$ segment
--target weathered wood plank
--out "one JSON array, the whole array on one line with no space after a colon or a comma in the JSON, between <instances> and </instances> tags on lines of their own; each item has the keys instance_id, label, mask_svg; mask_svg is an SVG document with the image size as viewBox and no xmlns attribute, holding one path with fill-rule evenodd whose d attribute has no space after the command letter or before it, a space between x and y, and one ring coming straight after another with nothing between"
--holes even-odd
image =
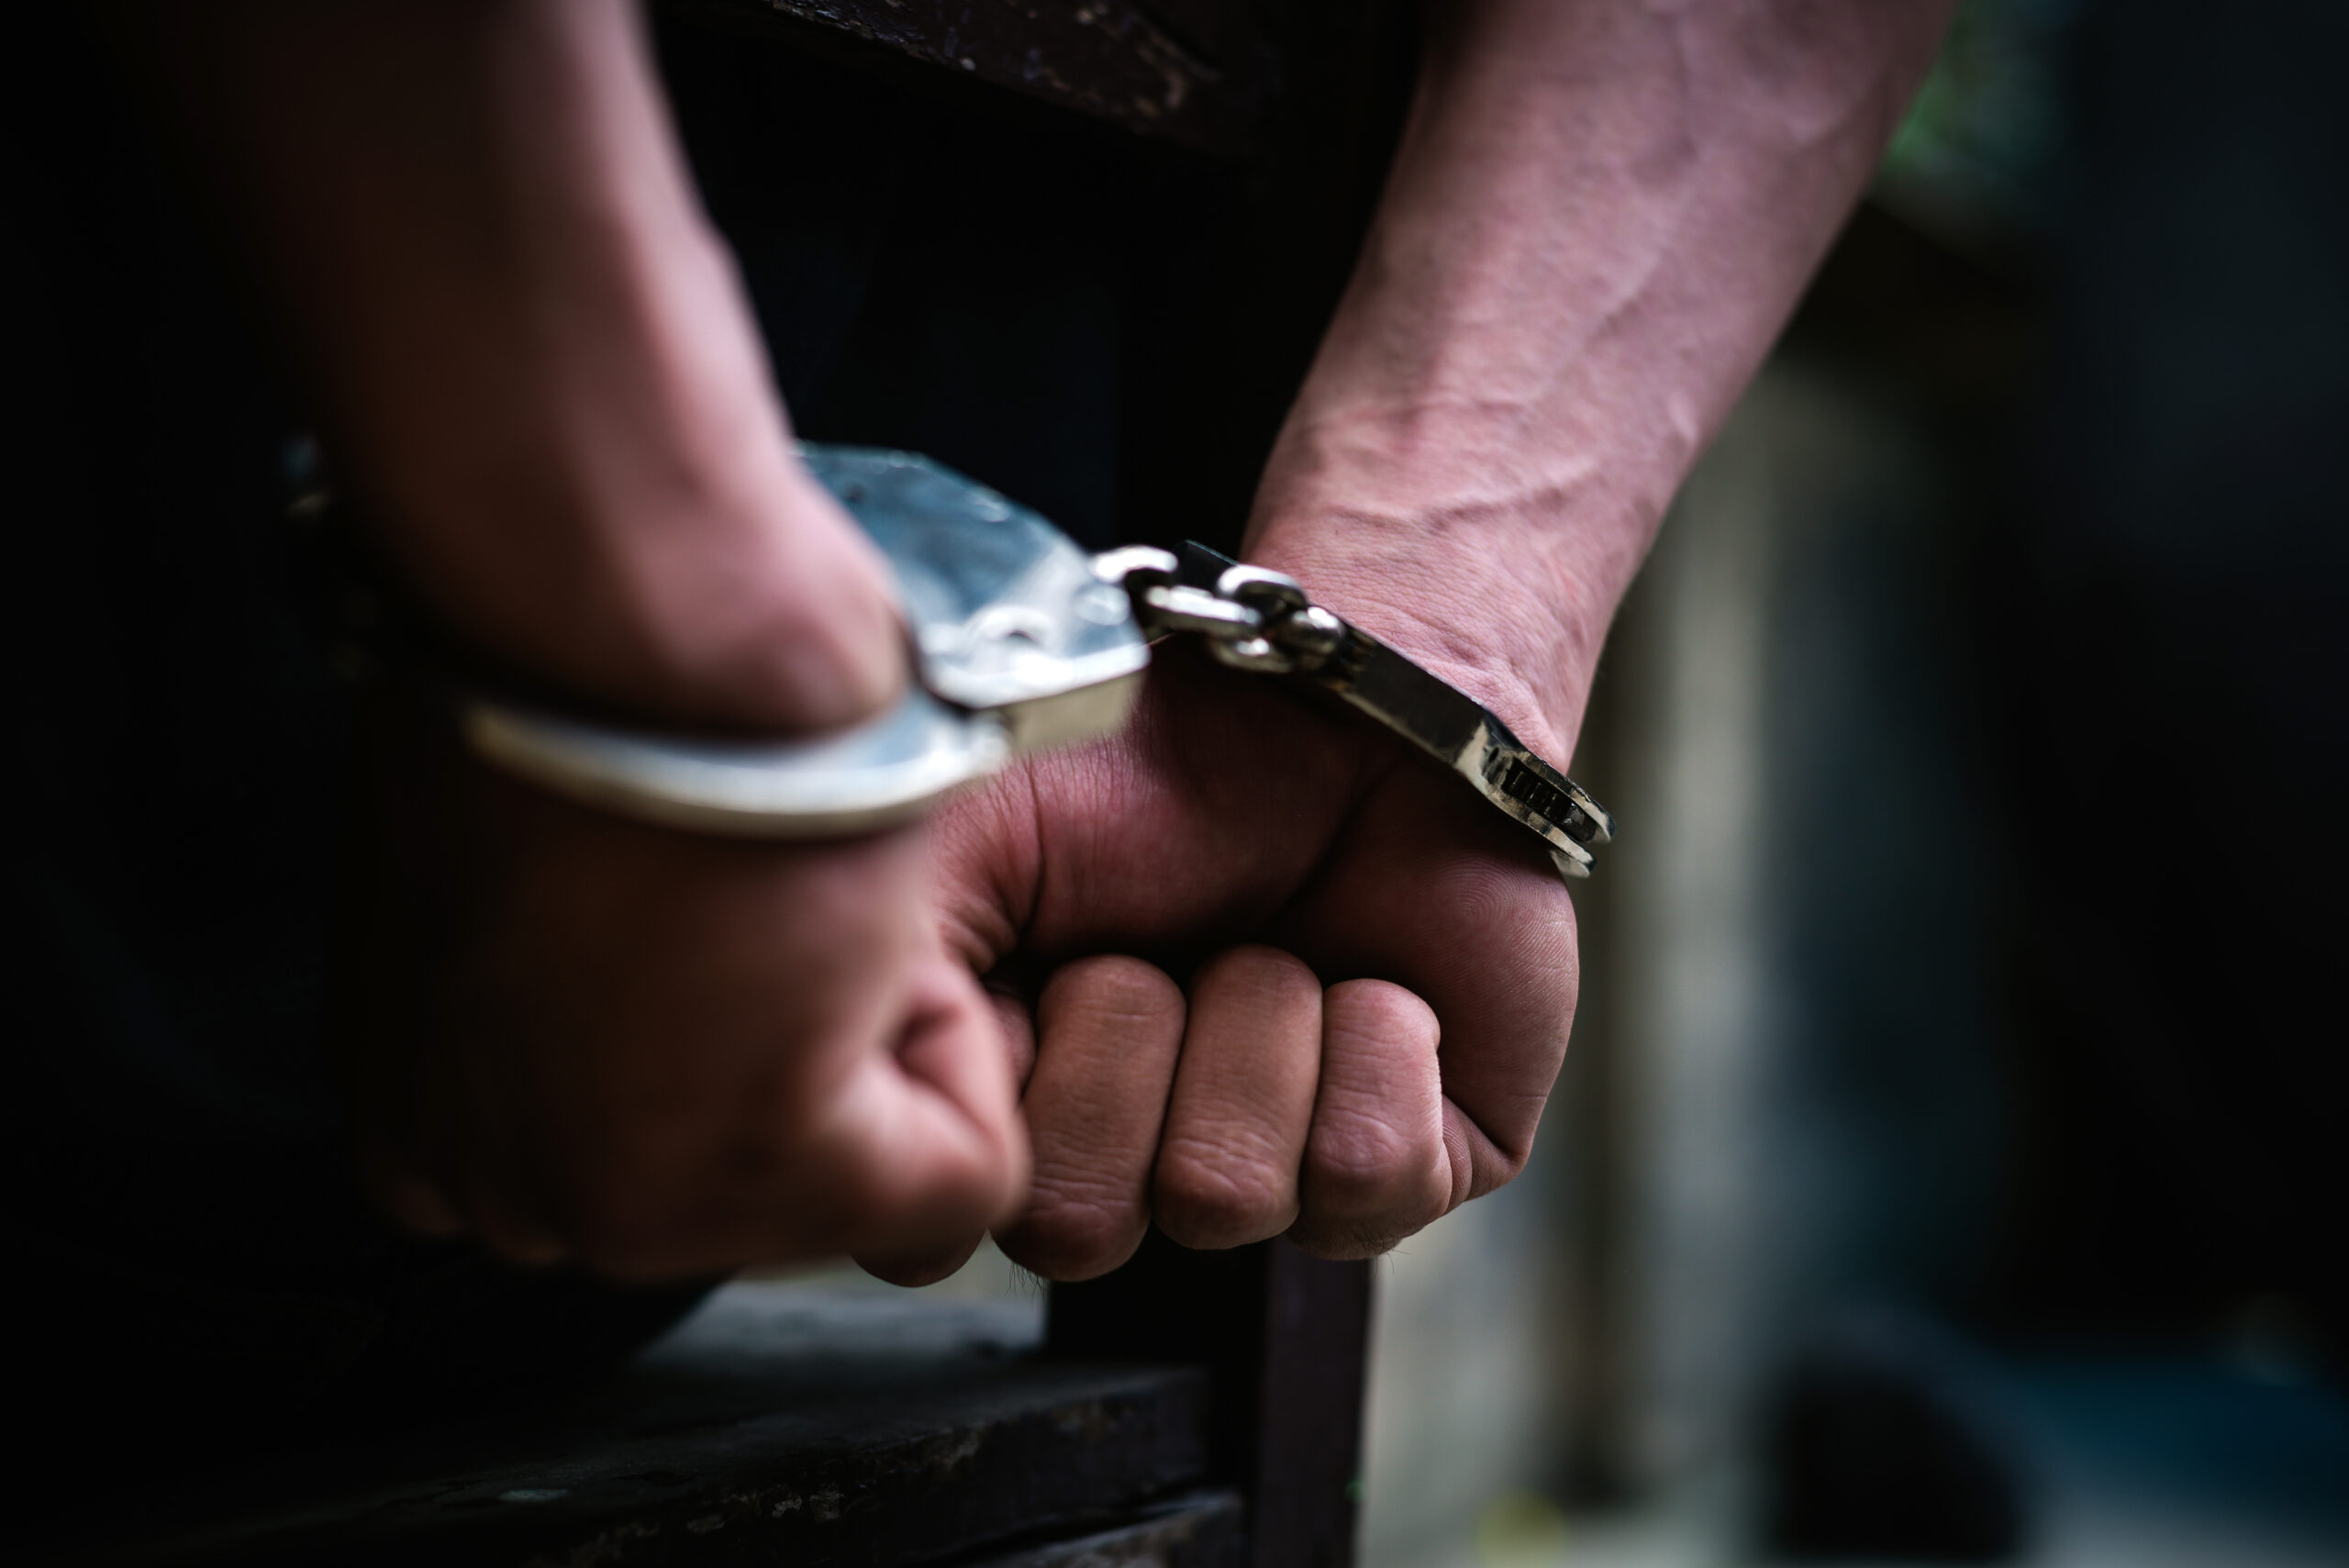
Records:
<instances>
[{"instance_id":1,"label":"weathered wood plank","mask_svg":"<svg viewBox=\"0 0 2349 1568\"><path fill-rule=\"evenodd\" d=\"M1193 0L1169 6L1136 5L1130 0L676 0L674 7L734 23L813 27L848 34L898 55L1117 124L1137 133L1221 154L1245 153L1255 145L1264 72L1248 8Z\"/></svg>"},{"instance_id":2,"label":"weathered wood plank","mask_svg":"<svg viewBox=\"0 0 2349 1568\"><path fill-rule=\"evenodd\" d=\"M1241 1568L1246 1561L1245 1510L1238 1494L1227 1489L1197 1494L1151 1510L1139 1521L987 1560L973 1568Z\"/></svg>"},{"instance_id":3,"label":"weathered wood plank","mask_svg":"<svg viewBox=\"0 0 2349 1568\"><path fill-rule=\"evenodd\" d=\"M889 1568L1101 1525L1199 1484L1208 1468L1208 1379L1192 1368L1031 1362L1035 1305L908 1302L775 1286L730 1286L617 1386L550 1415L429 1430L315 1453L285 1453L150 1493L129 1482L108 1501L112 1518L69 1521L41 1562L529 1564L846 1562ZM1188 1564L1182 1529L1163 1521L1159 1561Z\"/></svg>"}]
</instances>

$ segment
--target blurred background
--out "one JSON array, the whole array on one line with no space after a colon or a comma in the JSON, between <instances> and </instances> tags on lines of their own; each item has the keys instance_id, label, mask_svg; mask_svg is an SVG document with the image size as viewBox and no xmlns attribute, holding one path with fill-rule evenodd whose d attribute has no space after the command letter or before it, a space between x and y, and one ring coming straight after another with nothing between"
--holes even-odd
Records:
<instances>
[{"instance_id":1,"label":"blurred background","mask_svg":"<svg viewBox=\"0 0 2349 1568\"><path fill-rule=\"evenodd\" d=\"M2337 1008L2349 617L2341 606L2349 497L2349 114L2331 71L2349 51L2349 15L2332 6L1969 0L1911 117L1784 343L1686 491L1615 634L1575 771L1628 826L1585 896L1585 1010L1535 1164L1520 1183L1418 1237L1382 1269L1366 1498L1370 1568L1562 1563L1689 1564L1821 1556L2132 1565L2348 1563L2349 1088Z\"/></svg>"}]
</instances>

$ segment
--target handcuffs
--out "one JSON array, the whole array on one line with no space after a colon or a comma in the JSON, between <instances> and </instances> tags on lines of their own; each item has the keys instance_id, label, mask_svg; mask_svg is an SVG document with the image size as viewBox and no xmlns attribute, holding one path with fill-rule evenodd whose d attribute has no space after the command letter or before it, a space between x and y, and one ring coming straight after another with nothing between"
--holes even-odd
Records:
<instances>
[{"instance_id":1,"label":"handcuffs","mask_svg":"<svg viewBox=\"0 0 2349 1568\"><path fill-rule=\"evenodd\" d=\"M540 787L616 814L682 829L765 840L848 836L914 818L954 789L987 776L1020 754L1114 733L1125 722L1158 639L1194 633L1220 662L1324 692L1400 736L1541 841L1562 875L1584 878L1613 823L1584 790L1525 745L1487 708L1310 598L1294 579L1188 543L1180 553L1133 545L1090 556L1037 514L924 457L884 450L803 444L805 463L875 541L895 570L918 675L891 711L841 733L799 740L695 739L592 722L475 686L459 689L456 717L466 741L481 758Z\"/></svg>"}]
</instances>

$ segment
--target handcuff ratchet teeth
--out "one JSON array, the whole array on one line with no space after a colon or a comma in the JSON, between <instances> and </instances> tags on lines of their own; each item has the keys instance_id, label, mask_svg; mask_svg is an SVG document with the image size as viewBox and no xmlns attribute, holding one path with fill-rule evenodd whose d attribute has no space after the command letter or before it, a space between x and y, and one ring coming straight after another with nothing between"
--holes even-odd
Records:
<instances>
[{"instance_id":1,"label":"handcuff ratchet teeth","mask_svg":"<svg viewBox=\"0 0 2349 1568\"><path fill-rule=\"evenodd\" d=\"M1318 687L1397 734L1541 840L1561 874L1586 877L1593 847L1609 841L1612 820L1581 788L1517 739L1489 709L1311 599L1294 579L1190 543L1179 553L1137 545L1090 557L1039 515L924 457L885 450L803 444L802 459L878 545L895 570L918 676L890 712L842 733L790 742L689 738L591 723L475 691L460 701L460 724L472 748L491 762L552 791L625 816L695 831L771 839L832 838L902 823L1021 753L1114 733L1126 720L1156 639L1182 632L1200 636L1219 662Z\"/></svg>"}]
</instances>

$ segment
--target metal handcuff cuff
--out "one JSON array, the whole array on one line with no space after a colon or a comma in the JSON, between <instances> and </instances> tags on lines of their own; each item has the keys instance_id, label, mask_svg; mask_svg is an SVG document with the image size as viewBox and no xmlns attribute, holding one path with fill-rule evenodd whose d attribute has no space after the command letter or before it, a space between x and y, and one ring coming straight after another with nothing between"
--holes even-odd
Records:
<instances>
[{"instance_id":1,"label":"metal handcuff cuff","mask_svg":"<svg viewBox=\"0 0 2349 1568\"><path fill-rule=\"evenodd\" d=\"M918 675L891 712L838 735L795 741L691 740L591 723L474 691L459 698L460 725L470 746L489 762L547 789L620 815L689 830L754 838L797 839L842 836L910 819L959 786L992 774L1014 755L1112 733L1125 722L1157 639L1197 633L1220 662L1320 688L1402 737L1542 840L1560 873L1583 878L1613 828L1609 814L1481 705L1309 598L1292 578L1187 544L1180 554L1135 545L1090 557L1037 514L923 457L888 450L803 444L806 464L876 542L896 571Z\"/></svg>"}]
</instances>

